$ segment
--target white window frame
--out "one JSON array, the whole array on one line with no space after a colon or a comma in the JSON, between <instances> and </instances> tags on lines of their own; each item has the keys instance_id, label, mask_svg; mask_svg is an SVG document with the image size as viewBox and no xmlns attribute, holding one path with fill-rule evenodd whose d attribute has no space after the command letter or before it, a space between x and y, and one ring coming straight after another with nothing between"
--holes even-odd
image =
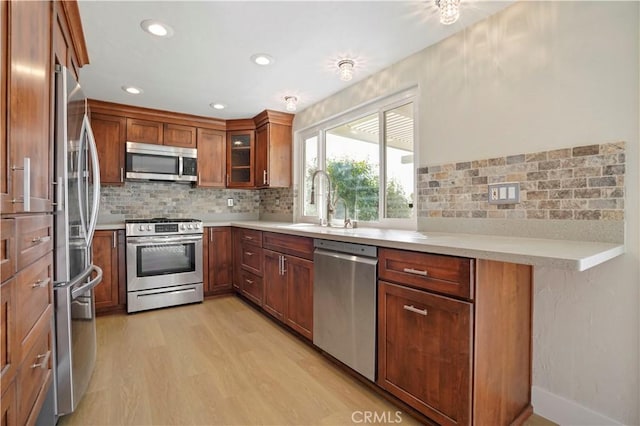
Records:
<instances>
[{"instance_id":1,"label":"white window frame","mask_svg":"<svg viewBox=\"0 0 640 426\"><path fill-rule=\"evenodd\" d=\"M376 99L348 110L344 112L307 127L296 132L294 138L297 149L294 166L296 176L295 180L299 195L293 199L298 201L294 209L296 221L314 223L318 222L318 215L304 215L304 181L305 175L304 144L306 140L315 136L318 138L318 165L324 166L326 158L325 152L326 132L331 129L377 112L379 121L379 137L378 141L380 166L379 205L379 221L359 222L359 226L402 229L417 229L417 178L416 174L419 144L417 136L419 111L418 100L418 87L414 86L391 95ZM386 213L386 148L385 140L386 124L384 117L384 113L394 109L412 102L413 110L413 168L413 213L411 218L398 219L384 217Z\"/></svg>"}]
</instances>

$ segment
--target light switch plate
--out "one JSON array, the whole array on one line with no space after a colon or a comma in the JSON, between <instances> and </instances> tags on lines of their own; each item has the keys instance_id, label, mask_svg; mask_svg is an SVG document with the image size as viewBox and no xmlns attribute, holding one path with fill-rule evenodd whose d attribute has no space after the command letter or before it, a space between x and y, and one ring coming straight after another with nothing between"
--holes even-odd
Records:
<instances>
[{"instance_id":1,"label":"light switch plate","mask_svg":"<svg viewBox=\"0 0 640 426\"><path fill-rule=\"evenodd\" d=\"M229 207L233 207L234 203L234 202L233 198L228 198L227 201L227 206Z\"/></svg>"},{"instance_id":2,"label":"light switch plate","mask_svg":"<svg viewBox=\"0 0 640 426\"><path fill-rule=\"evenodd\" d=\"M520 187L519 182L506 182L504 183L488 184L488 200L489 204L515 204L519 203L520 191Z\"/></svg>"}]
</instances>

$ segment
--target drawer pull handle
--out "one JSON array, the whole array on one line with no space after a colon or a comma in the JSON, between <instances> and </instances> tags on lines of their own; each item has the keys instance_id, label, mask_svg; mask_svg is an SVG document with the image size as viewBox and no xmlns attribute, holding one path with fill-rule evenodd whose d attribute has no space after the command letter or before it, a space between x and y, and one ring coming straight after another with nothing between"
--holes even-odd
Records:
<instances>
[{"instance_id":1,"label":"drawer pull handle","mask_svg":"<svg viewBox=\"0 0 640 426\"><path fill-rule=\"evenodd\" d=\"M405 268L402 270L406 273L414 274L416 275L427 276L428 274L429 273L425 270L419 270L411 268Z\"/></svg>"},{"instance_id":2,"label":"drawer pull handle","mask_svg":"<svg viewBox=\"0 0 640 426\"><path fill-rule=\"evenodd\" d=\"M245 282L251 285L252 283L253 285L254 281L249 279L245 279Z\"/></svg>"},{"instance_id":3,"label":"drawer pull handle","mask_svg":"<svg viewBox=\"0 0 640 426\"><path fill-rule=\"evenodd\" d=\"M250 236L244 236L244 239L247 240L253 240L254 238Z\"/></svg>"},{"instance_id":4,"label":"drawer pull handle","mask_svg":"<svg viewBox=\"0 0 640 426\"><path fill-rule=\"evenodd\" d=\"M245 254L245 255L249 256L253 256L254 254L255 253L246 251Z\"/></svg>"},{"instance_id":5,"label":"drawer pull handle","mask_svg":"<svg viewBox=\"0 0 640 426\"><path fill-rule=\"evenodd\" d=\"M41 354L37 355L35 363L31 365L31 368L34 369L39 367L46 370L51 353L51 351L47 351L45 354Z\"/></svg>"},{"instance_id":6,"label":"drawer pull handle","mask_svg":"<svg viewBox=\"0 0 640 426\"><path fill-rule=\"evenodd\" d=\"M32 238L31 242L37 244L48 242L51 238L50 236L45 236L41 237L38 237Z\"/></svg>"},{"instance_id":7,"label":"drawer pull handle","mask_svg":"<svg viewBox=\"0 0 640 426\"><path fill-rule=\"evenodd\" d=\"M416 308L412 305L405 305L403 306L404 310L405 310L419 314L425 316L427 316L427 309L420 309Z\"/></svg>"},{"instance_id":8,"label":"drawer pull handle","mask_svg":"<svg viewBox=\"0 0 640 426\"><path fill-rule=\"evenodd\" d=\"M39 279L31 285L32 289L41 288L48 286L49 282L50 282L50 278L45 278L47 279Z\"/></svg>"}]
</instances>

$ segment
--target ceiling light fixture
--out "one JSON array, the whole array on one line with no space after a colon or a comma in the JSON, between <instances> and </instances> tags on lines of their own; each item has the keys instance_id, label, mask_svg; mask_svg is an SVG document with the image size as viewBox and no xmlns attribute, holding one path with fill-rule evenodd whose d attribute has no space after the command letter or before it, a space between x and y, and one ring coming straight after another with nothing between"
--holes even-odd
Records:
<instances>
[{"instance_id":1,"label":"ceiling light fixture","mask_svg":"<svg viewBox=\"0 0 640 426\"><path fill-rule=\"evenodd\" d=\"M148 33L158 37L171 37L173 34L173 29L168 25L156 20L148 19L140 23L141 28Z\"/></svg>"},{"instance_id":2,"label":"ceiling light fixture","mask_svg":"<svg viewBox=\"0 0 640 426\"><path fill-rule=\"evenodd\" d=\"M251 61L258 65L265 66L270 65L274 63L274 58L271 56L267 54L263 53L257 53L259 54L255 54L250 57Z\"/></svg>"},{"instance_id":3,"label":"ceiling light fixture","mask_svg":"<svg viewBox=\"0 0 640 426\"><path fill-rule=\"evenodd\" d=\"M287 111L295 111L297 106L298 98L295 96L285 96L284 99Z\"/></svg>"},{"instance_id":4,"label":"ceiling light fixture","mask_svg":"<svg viewBox=\"0 0 640 426\"><path fill-rule=\"evenodd\" d=\"M353 77L354 61L350 59L343 59L338 62L337 67L338 65L340 79L344 81L350 81Z\"/></svg>"},{"instance_id":5,"label":"ceiling light fixture","mask_svg":"<svg viewBox=\"0 0 640 426\"><path fill-rule=\"evenodd\" d=\"M143 93L143 90L137 87L133 86L122 86L121 89L130 94L137 95Z\"/></svg>"},{"instance_id":6,"label":"ceiling light fixture","mask_svg":"<svg viewBox=\"0 0 640 426\"><path fill-rule=\"evenodd\" d=\"M440 22L444 25L450 25L454 23L459 19L460 13L459 8L460 4L460 0L435 0L435 4L440 10Z\"/></svg>"},{"instance_id":7,"label":"ceiling light fixture","mask_svg":"<svg viewBox=\"0 0 640 426\"><path fill-rule=\"evenodd\" d=\"M225 109L227 107L223 104L219 103L211 103L210 106L211 108L219 110Z\"/></svg>"}]
</instances>

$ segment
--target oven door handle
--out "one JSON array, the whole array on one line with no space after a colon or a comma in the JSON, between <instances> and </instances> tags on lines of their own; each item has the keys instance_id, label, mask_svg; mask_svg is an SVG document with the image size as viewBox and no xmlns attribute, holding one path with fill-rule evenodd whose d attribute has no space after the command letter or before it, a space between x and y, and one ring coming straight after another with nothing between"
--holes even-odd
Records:
<instances>
[{"instance_id":1,"label":"oven door handle","mask_svg":"<svg viewBox=\"0 0 640 426\"><path fill-rule=\"evenodd\" d=\"M202 241L202 235L193 235L191 236L180 236L156 237L158 236L151 237L127 238L127 244L161 244L172 243L193 242Z\"/></svg>"}]
</instances>

